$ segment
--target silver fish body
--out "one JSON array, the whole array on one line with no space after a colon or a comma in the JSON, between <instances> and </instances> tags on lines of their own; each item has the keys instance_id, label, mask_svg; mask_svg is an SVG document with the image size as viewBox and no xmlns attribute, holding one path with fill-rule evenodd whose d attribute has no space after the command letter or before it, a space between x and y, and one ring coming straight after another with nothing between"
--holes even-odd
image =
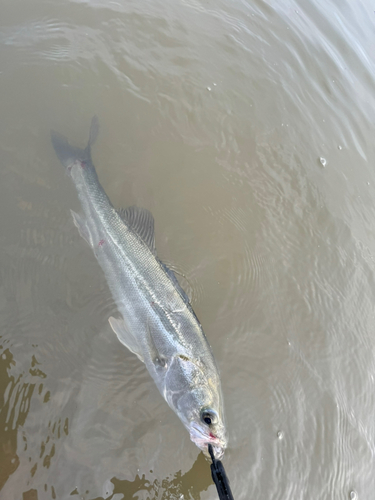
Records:
<instances>
[{"instance_id":1,"label":"silver fish body","mask_svg":"<svg viewBox=\"0 0 375 500\"><path fill-rule=\"evenodd\" d=\"M52 142L57 155L74 182L82 206L83 214L72 213L74 222L83 238L88 242L105 274L110 289L122 318L110 318L109 322L120 341L143 361L162 395L189 431L192 441L208 455L207 445L212 444L216 458L221 458L227 444L220 379L212 352L201 326L185 294L174 275L157 257L154 239L154 220L149 211L138 207L116 210L112 205L100 183L91 160L91 146L97 137L98 123L95 116L91 125L89 143L85 150L72 147L63 136L55 132L51 133Z\"/></svg>"}]
</instances>

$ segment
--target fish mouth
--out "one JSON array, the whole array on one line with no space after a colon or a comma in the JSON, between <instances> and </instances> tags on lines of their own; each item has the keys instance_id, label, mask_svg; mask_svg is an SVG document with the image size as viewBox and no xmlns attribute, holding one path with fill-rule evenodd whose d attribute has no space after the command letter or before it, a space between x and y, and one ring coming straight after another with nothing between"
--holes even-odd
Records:
<instances>
[{"instance_id":1,"label":"fish mouth","mask_svg":"<svg viewBox=\"0 0 375 500\"><path fill-rule=\"evenodd\" d=\"M208 445L211 444L215 458L219 460L223 457L226 445L226 442L225 442L216 436L211 433L205 433L196 425L193 422L190 427L190 438L203 452L207 457L211 457L208 450Z\"/></svg>"}]
</instances>

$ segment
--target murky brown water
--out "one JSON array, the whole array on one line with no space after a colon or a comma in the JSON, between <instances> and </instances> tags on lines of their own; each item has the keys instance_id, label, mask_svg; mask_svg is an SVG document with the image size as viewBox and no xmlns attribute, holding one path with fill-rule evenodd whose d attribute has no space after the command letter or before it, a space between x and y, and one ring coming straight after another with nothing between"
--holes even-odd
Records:
<instances>
[{"instance_id":1,"label":"murky brown water","mask_svg":"<svg viewBox=\"0 0 375 500\"><path fill-rule=\"evenodd\" d=\"M68 209L79 207L75 190L64 174L51 146L49 132L52 127L84 146L92 116L97 113L102 129L92 154L102 183L115 206L138 204L154 212L158 254L187 278L183 281L214 350L221 371L230 440L224 461L236 499L372 499L375 491L375 78L375 12L371 1L327 0L184 1L2 1L0 24L0 208L1 212L0 251L0 498L5 500L84 499L216 499L208 464L157 391L144 366L117 341L106 320L116 310L101 270L74 226Z\"/></svg>"}]
</instances>

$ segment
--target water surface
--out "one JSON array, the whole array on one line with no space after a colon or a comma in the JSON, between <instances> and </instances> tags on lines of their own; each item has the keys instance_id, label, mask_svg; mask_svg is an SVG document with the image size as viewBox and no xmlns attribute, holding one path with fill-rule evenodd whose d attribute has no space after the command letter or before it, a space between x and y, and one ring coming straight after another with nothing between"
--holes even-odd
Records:
<instances>
[{"instance_id":1,"label":"water surface","mask_svg":"<svg viewBox=\"0 0 375 500\"><path fill-rule=\"evenodd\" d=\"M91 252L74 227L69 210L80 208L76 193L55 156L48 133L53 127L81 147L86 144L91 116L98 114L101 130L92 154L101 182L115 206L143 205L155 216L157 254L178 272L212 346L221 372L230 442L224 461L236 499L371 499L375 488L375 173L374 123L375 119L375 17L372 2L340 0L170 1L3 1L0 25L0 225L0 497L5 500L84 499L217 499L207 463L156 389L144 366L118 342L106 321L116 310L103 274Z\"/></svg>"}]
</instances>

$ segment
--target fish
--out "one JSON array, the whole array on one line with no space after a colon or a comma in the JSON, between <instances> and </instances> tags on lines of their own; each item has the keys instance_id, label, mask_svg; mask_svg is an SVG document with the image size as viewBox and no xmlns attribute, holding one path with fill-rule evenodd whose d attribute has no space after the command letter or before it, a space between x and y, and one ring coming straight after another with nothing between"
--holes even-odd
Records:
<instances>
[{"instance_id":1,"label":"fish","mask_svg":"<svg viewBox=\"0 0 375 500\"><path fill-rule=\"evenodd\" d=\"M208 445L211 444L216 458L221 459L227 446L227 437L220 377L212 350L188 298L172 270L158 257L155 245L154 218L147 209L136 206L118 209L114 208L100 183L91 155L91 149L98 136L99 124L96 116L92 119L87 147L83 149L70 145L66 137L51 130L52 145L58 158L75 185L82 208L80 213L71 211L74 223L80 234L92 249L103 272L121 318L109 317L109 324L120 342L143 362L161 394L189 432L191 440L209 457Z\"/></svg>"}]
</instances>

